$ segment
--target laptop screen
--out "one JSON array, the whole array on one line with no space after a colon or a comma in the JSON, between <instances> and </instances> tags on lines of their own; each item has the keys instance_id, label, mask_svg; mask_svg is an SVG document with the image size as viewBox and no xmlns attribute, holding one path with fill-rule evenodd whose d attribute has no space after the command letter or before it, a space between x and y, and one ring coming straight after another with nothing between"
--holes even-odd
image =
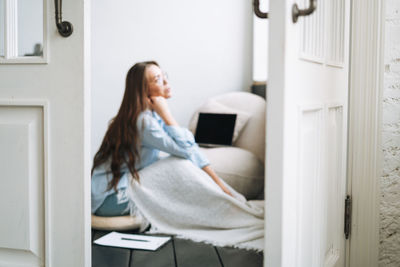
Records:
<instances>
[{"instance_id":1,"label":"laptop screen","mask_svg":"<svg viewBox=\"0 0 400 267\"><path fill-rule=\"evenodd\" d=\"M236 119L237 114L227 114L205 113L200 113L198 120L195 134L195 138L196 142L200 144L213 145L232 145L232 141Z\"/></svg>"}]
</instances>

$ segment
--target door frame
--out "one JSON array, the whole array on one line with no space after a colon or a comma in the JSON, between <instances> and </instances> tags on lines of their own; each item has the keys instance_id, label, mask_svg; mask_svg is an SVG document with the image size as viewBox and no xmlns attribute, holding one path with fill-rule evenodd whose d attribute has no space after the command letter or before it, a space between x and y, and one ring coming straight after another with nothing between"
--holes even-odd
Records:
<instances>
[{"instance_id":1,"label":"door frame","mask_svg":"<svg viewBox=\"0 0 400 267\"><path fill-rule=\"evenodd\" d=\"M382 153L380 149L381 125L381 104L383 84L383 61L384 35L385 1L365 0L352 0L351 23L350 69L349 84L350 88L349 101L348 156L347 162L348 184L347 192L352 196L353 207L352 212L352 233L346 244L347 253L346 266L359 266L372 267L378 265L379 247L379 179L381 171ZM90 244L86 244L84 255L86 264L90 264ZM86 199L90 193L90 185L86 183L85 188ZM87 151L85 159L86 171L90 165ZM90 229L90 220L86 220L85 227L86 232ZM90 106L90 97L85 97L85 107ZM85 147L90 146L90 141L88 137L85 141ZM276 226L278 230L281 226ZM275 246L280 245L275 242Z\"/></svg>"},{"instance_id":2,"label":"door frame","mask_svg":"<svg viewBox=\"0 0 400 267\"><path fill-rule=\"evenodd\" d=\"M350 239L346 243L347 256L346 261L346 266L362 266L369 267L378 266L379 252L379 208L380 200L379 179L382 170L381 131L381 124L382 110L381 105L383 86L383 78L384 66L383 61L384 55L385 1L367 0L352 0L351 21L350 73L349 78L349 113L347 174L348 178L347 187L347 192L352 198L352 218Z\"/></svg>"}]
</instances>

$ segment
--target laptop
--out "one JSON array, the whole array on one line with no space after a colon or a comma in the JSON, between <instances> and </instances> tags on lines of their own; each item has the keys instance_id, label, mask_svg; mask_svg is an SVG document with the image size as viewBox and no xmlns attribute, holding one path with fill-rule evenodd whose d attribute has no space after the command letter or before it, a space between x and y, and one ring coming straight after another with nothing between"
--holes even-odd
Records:
<instances>
[{"instance_id":1,"label":"laptop","mask_svg":"<svg viewBox=\"0 0 400 267\"><path fill-rule=\"evenodd\" d=\"M235 124L237 115L236 114L204 113L199 113L199 116L196 129L195 136L195 140L200 146L205 147L231 146L232 142Z\"/></svg>"}]
</instances>

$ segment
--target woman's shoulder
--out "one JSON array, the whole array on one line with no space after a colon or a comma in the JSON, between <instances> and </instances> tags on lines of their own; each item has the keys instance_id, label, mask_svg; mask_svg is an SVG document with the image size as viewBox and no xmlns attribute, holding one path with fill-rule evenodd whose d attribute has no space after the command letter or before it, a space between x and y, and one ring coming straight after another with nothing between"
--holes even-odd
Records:
<instances>
[{"instance_id":1,"label":"woman's shoulder","mask_svg":"<svg viewBox=\"0 0 400 267\"><path fill-rule=\"evenodd\" d=\"M157 124L159 123L158 116L153 111L149 110L145 110L139 114L137 122L137 125L139 129L142 127L149 127L155 124Z\"/></svg>"}]
</instances>

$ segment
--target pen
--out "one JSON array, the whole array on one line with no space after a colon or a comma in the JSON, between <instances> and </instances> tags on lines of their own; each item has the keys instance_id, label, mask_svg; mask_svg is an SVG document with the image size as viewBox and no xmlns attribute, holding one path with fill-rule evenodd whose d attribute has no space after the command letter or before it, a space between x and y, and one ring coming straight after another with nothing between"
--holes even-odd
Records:
<instances>
[{"instance_id":1,"label":"pen","mask_svg":"<svg viewBox=\"0 0 400 267\"><path fill-rule=\"evenodd\" d=\"M149 242L149 240L145 240L137 239L127 238L121 237L121 240L138 241L143 242Z\"/></svg>"}]
</instances>

